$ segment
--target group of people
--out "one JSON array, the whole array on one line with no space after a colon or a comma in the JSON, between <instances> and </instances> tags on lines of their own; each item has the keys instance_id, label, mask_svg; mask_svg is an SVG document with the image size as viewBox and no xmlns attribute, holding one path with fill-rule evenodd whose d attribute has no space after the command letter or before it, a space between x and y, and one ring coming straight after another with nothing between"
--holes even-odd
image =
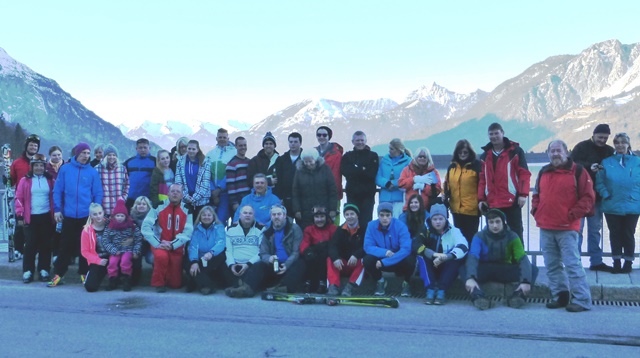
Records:
<instances>
[{"instance_id":1,"label":"group of people","mask_svg":"<svg viewBox=\"0 0 640 358\"><path fill-rule=\"evenodd\" d=\"M232 144L225 129L217 131L216 146L205 156L198 141L180 137L172 151L160 150L156 157L149 155L149 141L140 138L136 143L136 155L122 162L114 145L95 146L93 161L88 143L77 144L70 159L64 163L60 147L49 149L49 160L39 152L40 142L36 134L27 137L23 154L11 166L11 182L17 184L15 205L20 227L16 234L16 249L23 254L23 282L32 282L36 274L51 287L60 285L74 257L79 255L79 273L87 291L96 291L108 275L107 289L129 290L139 282L143 258L154 267L150 284L159 292L182 287L208 294L221 287L229 297L250 297L262 289L351 295L366 274L376 281L375 295L385 295L387 283L381 272L390 271L403 278L401 296L411 296L411 279L417 273L424 284L427 304L443 305L448 287L461 275L476 307L484 310L491 305L479 285L487 281L520 283L507 301L511 307L522 307L538 272L530 263L523 246L522 208L529 196L531 174L521 146L504 136L502 125L493 122L488 129L489 142L479 156L467 140L457 141L451 163L442 179L426 146L410 152L397 137L389 143L389 153L380 157L368 147L366 134L357 130L352 137L353 150L345 152L340 144L331 142L333 131L324 125L316 129L317 147L303 151L301 134L293 132L287 137L289 150L281 155L276 151L276 138L268 131L255 158L247 157L247 139L238 136ZM587 221L590 270L630 273L634 256L634 233L640 211L640 162L630 149L630 139L624 132L614 135L614 149L606 144L611 129L605 124L596 126L592 138L578 144L571 153L561 139L548 143L549 164L543 167L535 181L531 211L540 229L540 240L554 300L546 306L576 312L591 309L590 293L580 261L581 229ZM613 267L603 264L600 237L603 212L610 229ZM345 177L346 204L340 208ZM486 226L478 232L481 216L486 216ZM372 218L378 191L377 219ZM341 285L341 276L348 276L347 284Z\"/></svg>"}]
</instances>

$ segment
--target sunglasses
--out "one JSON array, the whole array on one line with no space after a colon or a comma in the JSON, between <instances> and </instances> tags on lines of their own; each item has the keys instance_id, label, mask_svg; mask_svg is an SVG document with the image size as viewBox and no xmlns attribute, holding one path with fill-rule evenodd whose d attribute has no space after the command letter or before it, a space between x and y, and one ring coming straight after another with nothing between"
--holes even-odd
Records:
<instances>
[{"instance_id":1,"label":"sunglasses","mask_svg":"<svg viewBox=\"0 0 640 358\"><path fill-rule=\"evenodd\" d=\"M425 159L428 157L424 155L420 155L416 157L419 159Z\"/></svg>"},{"instance_id":2,"label":"sunglasses","mask_svg":"<svg viewBox=\"0 0 640 358\"><path fill-rule=\"evenodd\" d=\"M328 137L328 134L326 133L317 133L316 136L319 137Z\"/></svg>"}]
</instances>

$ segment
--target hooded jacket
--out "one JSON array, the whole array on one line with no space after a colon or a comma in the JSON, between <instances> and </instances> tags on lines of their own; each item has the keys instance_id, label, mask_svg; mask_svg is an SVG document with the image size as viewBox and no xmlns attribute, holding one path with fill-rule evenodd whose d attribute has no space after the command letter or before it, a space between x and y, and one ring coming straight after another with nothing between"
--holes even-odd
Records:
<instances>
[{"instance_id":1,"label":"hooded jacket","mask_svg":"<svg viewBox=\"0 0 640 358\"><path fill-rule=\"evenodd\" d=\"M54 185L54 212L62 212L64 217L77 218L85 218L89 216L89 207L91 203L102 204L103 196L102 184L97 171L87 163L81 165L74 156L68 164L61 167Z\"/></svg>"},{"instance_id":2,"label":"hooded jacket","mask_svg":"<svg viewBox=\"0 0 640 358\"><path fill-rule=\"evenodd\" d=\"M334 178L329 167L324 164L324 159L320 156L316 161L316 167L312 170L307 169L304 165L302 160L297 162L297 171L294 178L293 191L293 207L294 213L301 212L305 227L313 222L313 217L312 208L317 205L324 206L328 211L335 210L338 206L338 192L336 187Z\"/></svg>"},{"instance_id":3,"label":"hooded jacket","mask_svg":"<svg viewBox=\"0 0 640 358\"><path fill-rule=\"evenodd\" d=\"M616 154L602 161L603 170L598 171L596 175L596 189L603 199L601 203L601 208L604 213L618 215L636 215L640 214L640 158L634 155L624 154Z\"/></svg>"},{"instance_id":4,"label":"hooded jacket","mask_svg":"<svg viewBox=\"0 0 640 358\"><path fill-rule=\"evenodd\" d=\"M484 151L479 158L482 163L477 195L479 201L486 201L491 208L507 208L513 206L517 201L517 197L529 197L530 181L531 174L528 168L524 152L520 147L519 143L511 141L506 137L504 137L504 147L501 153L497 157L492 153L493 146L490 142L482 148Z\"/></svg>"},{"instance_id":5,"label":"hooded jacket","mask_svg":"<svg viewBox=\"0 0 640 358\"><path fill-rule=\"evenodd\" d=\"M379 202L402 202L404 199L404 189L399 188L398 182L401 174L404 169L413 159L404 153L397 159L391 158L388 154L383 157L380 162L376 178L376 184L380 187ZM388 189L386 184L390 182L394 189Z\"/></svg>"}]
</instances>

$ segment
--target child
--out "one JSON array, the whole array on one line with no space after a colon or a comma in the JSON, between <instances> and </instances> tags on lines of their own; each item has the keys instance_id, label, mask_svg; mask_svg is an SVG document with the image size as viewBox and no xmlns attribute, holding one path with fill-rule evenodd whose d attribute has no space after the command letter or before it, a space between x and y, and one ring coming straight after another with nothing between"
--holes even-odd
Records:
<instances>
[{"instance_id":1,"label":"child","mask_svg":"<svg viewBox=\"0 0 640 358\"><path fill-rule=\"evenodd\" d=\"M133 260L139 258L142 244L142 236L140 230L127 213L127 211L124 200L118 199L109 224L102 238L102 245L110 254L108 266L107 270L109 278L109 282L107 290L112 290L116 288L118 284L118 280L119 268L122 272L123 278L123 291L131 291L131 279Z\"/></svg>"}]
</instances>

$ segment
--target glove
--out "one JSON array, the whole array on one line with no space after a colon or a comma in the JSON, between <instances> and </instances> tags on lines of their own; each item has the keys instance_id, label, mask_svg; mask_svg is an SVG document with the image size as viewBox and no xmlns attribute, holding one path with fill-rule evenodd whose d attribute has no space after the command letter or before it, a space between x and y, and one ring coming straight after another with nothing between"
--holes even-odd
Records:
<instances>
[{"instance_id":1,"label":"glove","mask_svg":"<svg viewBox=\"0 0 640 358\"><path fill-rule=\"evenodd\" d=\"M413 186L413 190L424 190L425 184L423 183L415 183Z\"/></svg>"},{"instance_id":2,"label":"glove","mask_svg":"<svg viewBox=\"0 0 640 358\"><path fill-rule=\"evenodd\" d=\"M429 185L433 183L433 179L431 174L425 174L421 176L418 176L419 179L418 182L423 183L427 185Z\"/></svg>"}]
</instances>

